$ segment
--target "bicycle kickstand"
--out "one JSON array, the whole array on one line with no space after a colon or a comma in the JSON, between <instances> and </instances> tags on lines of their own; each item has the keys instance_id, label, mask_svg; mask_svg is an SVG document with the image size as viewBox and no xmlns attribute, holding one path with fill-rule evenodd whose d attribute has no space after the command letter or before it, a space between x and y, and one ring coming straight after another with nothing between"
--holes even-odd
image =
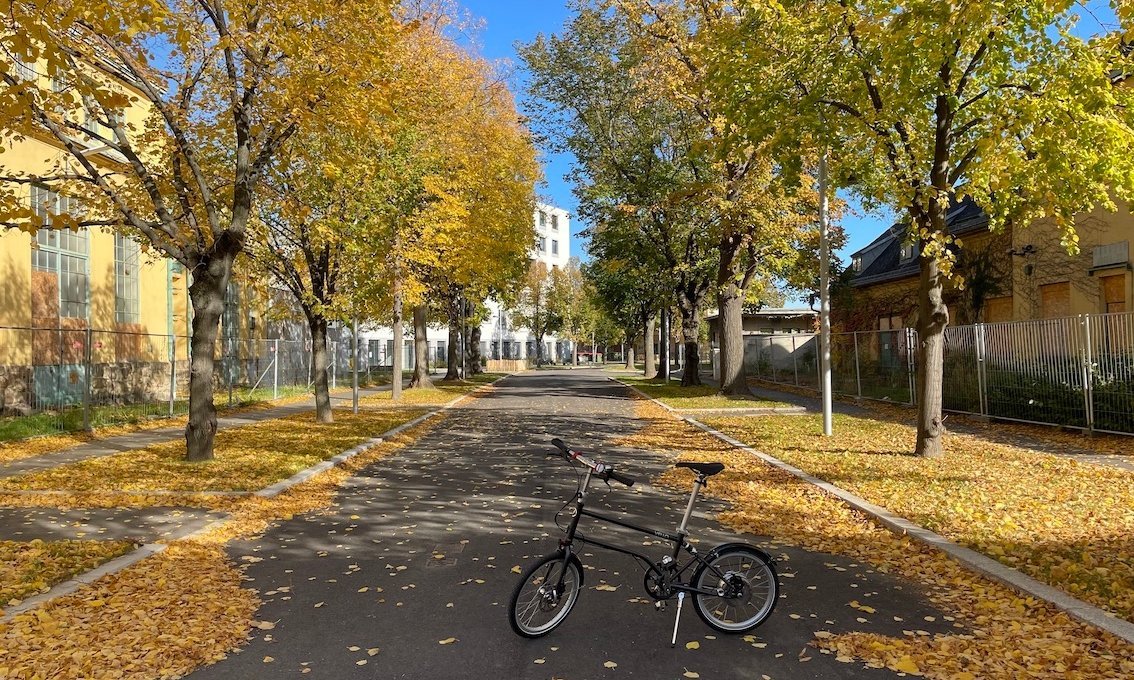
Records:
<instances>
[{"instance_id":1,"label":"bicycle kickstand","mask_svg":"<svg viewBox=\"0 0 1134 680\"><path fill-rule=\"evenodd\" d=\"M682 607L686 593L682 591L678 593L678 603L677 610L671 643L671 648L674 648L676 644L676 640Z\"/></svg>"}]
</instances>

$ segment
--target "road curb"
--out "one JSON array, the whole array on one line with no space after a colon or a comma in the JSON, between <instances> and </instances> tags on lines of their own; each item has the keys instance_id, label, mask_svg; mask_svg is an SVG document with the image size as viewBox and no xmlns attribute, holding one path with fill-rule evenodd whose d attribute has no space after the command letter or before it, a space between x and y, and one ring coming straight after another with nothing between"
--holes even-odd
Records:
<instances>
[{"instance_id":1,"label":"road curb","mask_svg":"<svg viewBox=\"0 0 1134 680\"><path fill-rule=\"evenodd\" d=\"M911 537L946 554L966 567L1021 594L1042 600L1081 622L1101 629L1134 645L1134 624L1091 604L1078 599L978 552L960 545L907 519L893 514L881 507L774 457L757 450L730 436L720 432L646 394L635 387L610 376L610 379L667 410L676 417L711 435L831 494L853 508L871 517L893 532Z\"/></svg>"}]
</instances>

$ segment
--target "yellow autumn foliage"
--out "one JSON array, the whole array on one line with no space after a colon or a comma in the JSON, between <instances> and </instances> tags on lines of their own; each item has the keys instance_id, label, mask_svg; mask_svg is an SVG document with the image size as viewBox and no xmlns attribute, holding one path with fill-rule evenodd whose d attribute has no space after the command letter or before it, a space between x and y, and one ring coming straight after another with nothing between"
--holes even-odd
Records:
<instances>
[{"instance_id":1,"label":"yellow autumn foliage","mask_svg":"<svg viewBox=\"0 0 1134 680\"><path fill-rule=\"evenodd\" d=\"M1047 604L1021 596L966 569L936 550L888 531L826 493L675 418L655 404L643 401L637 407L638 416L648 422L643 430L626 438L622 444L672 453L685 460L721 460L728 468L714 478L709 492L728 501L732 507L718 518L733 529L763 536L811 550L845 555L918 583L932 603L955 618L956 635L919 635L914 629L899 639L864 633L817 636L813 644L839 656L858 658L871 666L947 680L969 677L987 680L1030 678L1114 679L1134 677L1134 646L1074 620ZM659 482L685 491L688 487L688 471L674 469L663 474Z\"/></svg>"}]
</instances>

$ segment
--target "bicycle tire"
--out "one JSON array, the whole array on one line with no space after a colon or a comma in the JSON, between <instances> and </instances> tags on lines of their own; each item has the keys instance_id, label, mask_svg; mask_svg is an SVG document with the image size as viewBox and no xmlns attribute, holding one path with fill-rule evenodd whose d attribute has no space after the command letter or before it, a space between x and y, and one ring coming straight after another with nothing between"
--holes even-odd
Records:
<instances>
[{"instance_id":1,"label":"bicycle tire","mask_svg":"<svg viewBox=\"0 0 1134 680\"><path fill-rule=\"evenodd\" d=\"M694 608L705 623L716 630L726 633L742 633L756 628L769 618L775 607L779 594L778 576L773 563L763 552L751 547L737 545L719 549L715 556L697 569L692 578L693 586L700 589L719 588L735 594L725 596L715 595L711 596L699 593L694 595ZM731 577L727 583L714 572L723 572ZM737 616L729 616L729 609L746 612ZM757 598L755 605L747 605L753 598Z\"/></svg>"},{"instance_id":2,"label":"bicycle tire","mask_svg":"<svg viewBox=\"0 0 1134 680\"><path fill-rule=\"evenodd\" d=\"M557 577L565 553L561 550L542 558L525 569L513 592L509 607L509 621L514 633L526 638L539 638L549 633L561 624L570 613L578 599L583 583L582 565L573 553L568 560L563 578L564 588L562 593L548 594L543 588L548 579ZM552 614L547 622L537 625L532 625L535 616L542 612Z\"/></svg>"}]
</instances>

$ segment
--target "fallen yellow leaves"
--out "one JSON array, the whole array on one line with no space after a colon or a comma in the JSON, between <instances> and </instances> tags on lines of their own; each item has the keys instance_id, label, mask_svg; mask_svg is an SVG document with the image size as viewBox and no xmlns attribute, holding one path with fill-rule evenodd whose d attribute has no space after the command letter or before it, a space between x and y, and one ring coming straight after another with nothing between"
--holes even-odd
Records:
<instances>
[{"instance_id":1,"label":"fallen yellow leaves","mask_svg":"<svg viewBox=\"0 0 1134 680\"><path fill-rule=\"evenodd\" d=\"M645 430L623 440L622 444L672 452L687 460L721 460L728 468L715 477L708 491L729 501L732 507L718 518L735 529L769 537L812 550L841 554L874 565L879 571L895 573L920 585L934 605L956 617L957 634L928 636L912 634L896 638L858 632L816 637L814 644L840 657L860 659L870 666L912 673L912 663L921 675L942 680L970 677L988 680L1028 678L1123 679L1134 677L1134 647L1094 628L1084 625L1043 603L1020 596L965 569L941 553L882 528L816 488L678 420L654 404L642 400L637 407L639 417L648 420ZM673 468L662 475L660 482L687 491L690 473ZM967 471L954 467L956 475Z\"/></svg>"},{"instance_id":2,"label":"fallen yellow leaves","mask_svg":"<svg viewBox=\"0 0 1134 680\"><path fill-rule=\"evenodd\" d=\"M836 414L835 437L823 438L819 417L711 419L706 423L763 451L1043 581L1134 621L1134 544L1124 538L1134 535L1134 473L1093 465L967 435L948 434L945 456L933 460L911 456L915 430L903 423Z\"/></svg>"},{"instance_id":3,"label":"fallen yellow leaves","mask_svg":"<svg viewBox=\"0 0 1134 680\"><path fill-rule=\"evenodd\" d=\"M663 385L641 377L623 377L618 380L633 386L652 397L658 399L669 406L676 409L764 408L791 408L791 404L745 396L720 395L718 389L712 386L682 387L673 384Z\"/></svg>"},{"instance_id":4,"label":"fallen yellow leaves","mask_svg":"<svg viewBox=\"0 0 1134 680\"><path fill-rule=\"evenodd\" d=\"M376 436L419 415L425 411L386 408L353 414L346 410L335 412L336 423L314 426L308 413L223 431L216 435L216 459L205 463L184 463L184 441L173 441L138 450L61 466L41 472L0 480L0 490L63 490L85 492L101 492L165 490L183 492L219 491L254 491L291 476L308 467Z\"/></svg>"},{"instance_id":5,"label":"fallen yellow leaves","mask_svg":"<svg viewBox=\"0 0 1134 680\"><path fill-rule=\"evenodd\" d=\"M257 605L256 596L241 587L240 574L228 565L221 548L178 544L117 574L104 578L71 596L60 598L19 616L7 624L0 625L0 647L5 650L4 661L12 678L178 677L203 663L217 660L244 638L248 623Z\"/></svg>"},{"instance_id":6,"label":"fallen yellow leaves","mask_svg":"<svg viewBox=\"0 0 1134 680\"><path fill-rule=\"evenodd\" d=\"M0 606L5 606L46 589L75 575L94 568L133 549L133 544L127 541L72 540L44 541L36 539L28 542L0 541Z\"/></svg>"},{"instance_id":7,"label":"fallen yellow leaves","mask_svg":"<svg viewBox=\"0 0 1134 680\"><path fill-rule=\"evenodd\" d=\"M446 381L435 382L433 388L421 388L407 389L402 392L400 404L411 405L444 405L483 386L504 376L504 374L484 373L472 377L468 380ZM391 404L392 392L385 391L363 398L360 403L364 405L381 406L387 406Z\"/></svg>"},{"instance_id":8,"label":"fallen yellow leaves","mask_svg":"<svg viewBox=\"0 0 1134 680\"><path fill-rule=\"evenodd\" d=\"M0 626L0 649L4 650L2 664L11 678L94 679L128 677L163 678L181 677L203 664L215 662L246 640L250 630L272 630L274 622L252 621L259 602L254 593L241 587L241 572L225 557L224 546L231 540L259 535L273 522L330 507L341 484L355 472L409 444L435 425L429 420L357 456L338 468L330 469L272 499L199 497L202 505L230 513L231 519L199 536L172 543L168 549L116 574L102 579L72 595L57 599ZM169 497L123 496L138 502L169 503ZM376 647L366 650L369 657L379 653ZM265 664L275 660L265 656Z\"/></svg>"}]
</instances>

